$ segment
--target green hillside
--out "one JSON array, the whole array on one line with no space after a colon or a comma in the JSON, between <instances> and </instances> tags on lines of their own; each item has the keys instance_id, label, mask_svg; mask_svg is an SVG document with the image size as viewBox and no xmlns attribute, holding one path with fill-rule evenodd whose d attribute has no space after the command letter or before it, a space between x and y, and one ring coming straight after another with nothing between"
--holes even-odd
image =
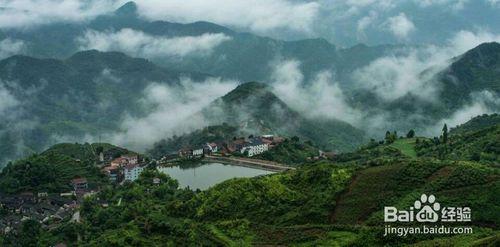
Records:
<instances>
[{"instance_id":1,"label":"green hillside","mask_svg":"<svg viewBox=\"0 0 500 247\"><path fill-rule=\"evenodd\" d=\"M209 126L199 130L186 134L179 136L174 136L168 139L164 139L154 144L154 146L147 153L156 158L160 158L167 154L175 153L179 150L183 148L190 147L200 147L206 143L215 142L221 142L225 141L230 140L234 137L239 137L241 133L240 134L236 127L224 123L221 125Z\"/></svg>"},{"instance_id":2,"label":"green hillside","mask_svg":"<svg viewBox=\"0 0 500 247\"><path fill-rule=\"evenodd\" d=\"M405 155L409 157L415 158L417 155L415 149L416 139L418 138L402 138L394 141L391 145L393 147L398 149Z\"/></svg>"},{"instance_id":3,"label":"green hillside","mask_svg":"<svg viewBox=\"0 0 500 247\"><path fill-rule=\"evenodd\" d=\"M15 193L27 191L34 192L55 192L57 193L70 191L72 187L70 181L76 177L85 177L89 182L89 186L96 189L99 185L106 184L107 179L96 165L98 155L95 150L102 150L105 157L116 157L122 154L128 154L130 151L108 144L103 143L87 144L71 144L65 143L55 145L43 152L8 164L0 173L0 192L7 193Z\"/></svg>"},{"instance_id":4,"label":"green hillside","mask_svg":"<svg viewBox=\"0 0 500 247\"><path fill-rule=\"evenodd\" d=\"M329 150L341 151L352 150L364 141L364 133L345 122L339 120L315 119L305 118L288 106L272 92L272 87L262 83L253 82L243 84L219 99L215 100L212 104L201 111L201 113L205 118L215 122L224 122L234 126L238 126L241 131L251 134L275 134L283 136L297 136L304 140L311 140L321 148Z\"/></svg>"},{"instance_id":5,"label":"green hillside","mask_svg":"<svg viewBox=\"0 0 500 247\"><path fill-rule=\"evenodd\" d=\"M227 180L205 191L194 192L187 189L179 189L176 181L153 170L146 170L138 181L111 189L105 189L99 194L86 200L81 210L82 224L65 223L50 231L39 231L30 239L35 243L75 242L78 232L85 241L85 246L176 245L230 246L274 245L321 246L397 246L409 244L419 246L446 246L460 244L466 246L494 246L498 240L500 219L499 211L500 171L497 167L475 161L437 157L423 157L432 155L420 150L420 157L410 158L400 146L410 145L414 139L402 140L400 144L382 144L373 141L354 152L339 154L332 160L323 160L304 164L297 169L265 176ZM449 226L469 226L475 231L471 234L455 235L410 235L406 237L384 237L383 207L390 205L405 208L412 206L422 193L435 195L440 204L471 207L473 221ZM476 130L468 139L470 143L467 148L476 148L497 126ZM84 153L92 149L87 146L67 146L63 145L52 150L66 150L70 153ZM2 240L7 243L15 243L15 236L9 235ZM109 206L103 207L98 203L103 200L109 202ZM153 178L160 178L161 184L153 184ZM25 168L11 167L11 171Z\"/></svg>"},{"instance_id":6,"label":"green hillside","mask_svg":"<svg viewBox=\"0 0 500 247\"><path fill-rule=\"evenodd\" d=\"M424 140L415 146L418 155L424 157L431 157L454 160L464 160L480 162L480 163L497 165L500 164L500 125L499 124L492 126L477 130L472 130L459 134L450 135L448 142L444 143L442 139Z\"/></svg>"},{"instance_id":7,"label":"green hillside","mask_svg":"<svg viewBox=\"0 0 500 247\"><path fill-rule=\"evenodd\" d=\"M291 166L301 165L312 161L314 157L318 157L320 151L311 141L307 141L303 142L297 137L293 137L289 139L285 139L284 142L273 148L268 151L254 157L261 159L273 161Z\"/></svg>"}]
</instances>

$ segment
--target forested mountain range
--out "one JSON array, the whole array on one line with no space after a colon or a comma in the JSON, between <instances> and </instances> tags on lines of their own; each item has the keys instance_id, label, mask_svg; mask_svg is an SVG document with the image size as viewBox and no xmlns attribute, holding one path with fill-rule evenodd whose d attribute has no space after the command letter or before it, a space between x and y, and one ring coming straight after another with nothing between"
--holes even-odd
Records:
<instances>
[{"instance_id":1,"label":"forested mountain range","mask_svg":"<svg viewBox=\"0 0 500 247\"><path fill-rule=\"evenodd\" d=\"M65 60L43 59L17 55L0 61L0 77L2 88L14 101L12 106L3 111L6 120L1 123L3 131L0 138L9 145L2 145L2 153L13 157L33 151L39 151L41 147L55 142L54 137L61 136L73 136L98 135L116 130L125 113L140 117L151 111L139 102L144 98L144 90L154 82L167 85L179 85L180 79L185 77L196 82L210 77L210 75L197 72L181 71L158 66L148 60L129 57L119 52L101 52L93 50L76 53ZM492 109L498 109L498 100L494 100L498 93L499 64L500 45L496 43L486 43L454 59L452 65L436 75L432 80L442 88L438 101L429 102L409 94L391 103L378 100L367 92L353 95L348 101L353 108L362 110L367 114L387 111L391 113L388 119L394 121L394 128L398 129L398 120L418 114L422 117L417 119L412 126L402 124L403 129L430 124L477 100L483 100ZM284 102L276 97L271 86L263 95L261 89L264 85L254 83L249 85L262 85L245 90L237 90L205 108L203 116L220 124L225 121L234 125L247 124L262 131L275 131L292 135L297 135L316 141L320 146L341 150L346 150L355 146L362 140L361 132L348 125L337 120L320 119L312 120L299 116L303 114L287 106L283 108ZM277 118L276 109L269 106L276 106L285 109L286 115L295 117ZM244 120L237 120L243 112L247 113ZM262 123L262 115L269 119ZM473 96L485 92L486 96ZM307 126L316 125L315 129Z\"/></svg>"},{"instance_id":2,"label":"forested mountain range","mask_svg":"<svg viewBox=\"0 0 500 247\"><path fill-rule=\"evenodd\" d=\"M219 44L208 54L201 56L194 54L179 57L175 55L158 53L148 55L152 60L162 66L175 69L191 71L200 71L211 74L238 79L244 81L266 81L273 70L269 65L278 58L300 60L306 76L311 76L323 70L335 70L339 77L348 79L348 73L361 66L365 65L377 58L392 52L396 52L403 46L395 45L384 45L372 47L361 45L346 49L340 49L323 39L312 39L293 41L284 41L256 35L249 33L240 33L216 24L202 21L186 24L175 23L166 21L149 21L140 17L135 2L129 2L112 13L100 16L88 22L82 23L57 23L45 25L26 30L9 29L3 30L3 36L16 40L23 40L26 45L25 54L37 57L65 58L82 49L79 38L84 37L87 31L95 31L105 34L116 33L124 29L132 29L137 36L141 36L139 32L156 37L170 38L179 37L196 37L205 34L220 34L227 36L228 40ZM120 51L135 55L135 49L113 47ZM133 40L133 36L128 38Z\"/></svg>"},{"instance_id":3,"label":"forested mountain range","mask_svg":"<svg viewBox=\"0 0 500 247\"><path fill-rule=\"evenodd\" d=\"M0 125L0 139L2 143L0 150L2 157L12 157L38 151L50 144L55 144L57 137L70 136L82 138L86 135L97 135L116 130L125 112L140 116L147 113L149 109L145 109L138 102L143 96L142 92L153 82L162 83L169 85L178 85L181 77L186 76L195 80L205 79L207 75L197 73L172 70L157 66L147 60L138 58L132 58L118 52L101 52L93 50L77 53L67 59L62 60L50 59L42 59L18 55L0 61L0 76L1 88L13 102L1 112L4 117Z\"/></svg>"}]
</instances>

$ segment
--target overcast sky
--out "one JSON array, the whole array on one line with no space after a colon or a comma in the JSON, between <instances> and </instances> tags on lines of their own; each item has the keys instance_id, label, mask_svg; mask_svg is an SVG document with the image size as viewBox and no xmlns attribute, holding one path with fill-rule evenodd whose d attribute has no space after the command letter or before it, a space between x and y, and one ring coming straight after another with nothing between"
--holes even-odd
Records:
<instances>
[{"instance_id":1,"label":"overcast sky","mask_svg":"<svg viewBox=\"0 0 500 247\"><path fill-rule=\"evenodd\" d=\"M500 34L500 0L315 0L161 0L137 0L140 14L144 19L170 21L186 23L203 20L212 22L232 28L239 31L248 31L263 35L284 39L295 39L313 37L322 37L340 46L349 46L359 43L375 44L392 43L442 43L461 30L482 31ZM111 12L128 1L121 0L89 0L85 1L71 0L0 0L0 28L27 28L37 25L60 21L76 22L89 20L98 15Z\"/></svg>"}]
</instances>

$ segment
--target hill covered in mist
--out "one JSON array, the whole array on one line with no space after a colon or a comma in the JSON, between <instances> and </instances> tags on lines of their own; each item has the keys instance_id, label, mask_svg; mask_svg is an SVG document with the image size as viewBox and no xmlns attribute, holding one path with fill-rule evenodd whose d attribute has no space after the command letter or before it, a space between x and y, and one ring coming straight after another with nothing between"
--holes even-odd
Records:
<instances>
[{"instance_id":1,"label":"hill covered in mist","mask_svg":"<svg viewBox=\"0 0 500 247\"><path fill-rule=\"evenodd\" d=\"M118 52L101 52L93 50L77 53L67 59L62 60L50 59L41 59L17 55L0 61L0 93L3 97L1 111L2 121L0 125L0 138L2 145L0 152L3 160L35 151L39 151L48 145L59 141L81 139L87 136L94 136L103 135L118 128L125 114L131 114L135 116L142 116L148 112L148 107L140 104L145 89L153 83L165 84L173 87L179 86L183 77L195 80L204 80L208 75L176 71L157 66L147 60L138 58L132 58Z\"/></svg>"}]
</instances>

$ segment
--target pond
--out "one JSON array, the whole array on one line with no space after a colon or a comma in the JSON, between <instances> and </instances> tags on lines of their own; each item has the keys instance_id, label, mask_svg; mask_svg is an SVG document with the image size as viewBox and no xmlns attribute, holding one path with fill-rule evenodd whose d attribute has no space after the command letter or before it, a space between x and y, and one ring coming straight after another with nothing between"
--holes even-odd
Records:
<instances>
[{"instance_id":1,"label":"pond","mask_svg":"<svg viewBox=\"0 0 500 247\"><path fill-rule=\"evenodd\" d=\"M167 167L160 167L158 170L179 181L180 187L189 187L194 190L199 189L204 190L219 183L232 178L251 177L275 173L271 171L259 169L218 163L201 163L203 164L185 166L181 167L177 166Z\"/></svg>"}]
</instances>

